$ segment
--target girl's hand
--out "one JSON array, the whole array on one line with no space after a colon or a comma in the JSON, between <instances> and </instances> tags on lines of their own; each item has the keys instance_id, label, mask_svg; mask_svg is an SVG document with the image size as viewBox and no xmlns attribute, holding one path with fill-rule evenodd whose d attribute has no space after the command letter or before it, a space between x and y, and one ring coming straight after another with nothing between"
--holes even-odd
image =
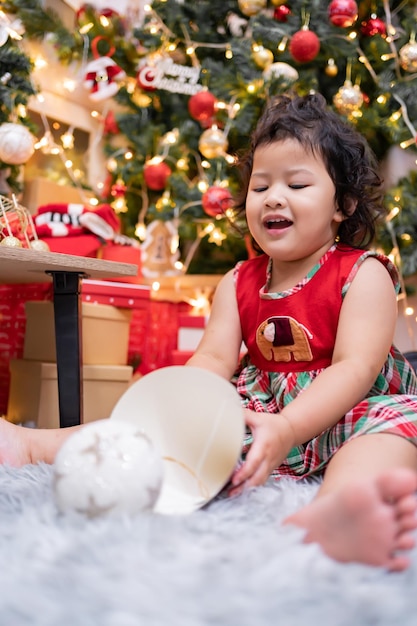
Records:
<instances>
[{"instance_id":1,"label":"girl's hand","mask_svg":"<svg viewBox=\"0 0 417 626\"><path fill-rule=\"evenodd\" d=\"M295 443L294 433L288 420L281 414L259 413L249 410L245 410L245 421L253 433L253 442L244 463L235 472L232 477L232 486L228 493L232 496L241 493L245 487L252 487L261 485L265 483L273 470L279 466L285 459Z\"/></svg>"}]
</instances>

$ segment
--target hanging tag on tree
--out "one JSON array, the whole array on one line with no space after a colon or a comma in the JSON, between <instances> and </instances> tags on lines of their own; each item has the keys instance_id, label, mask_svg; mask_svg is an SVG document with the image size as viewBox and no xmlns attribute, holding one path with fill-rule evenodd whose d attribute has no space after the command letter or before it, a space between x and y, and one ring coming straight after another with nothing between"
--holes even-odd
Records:
<instances>
[{"instance_id":1,"label":"hanging tag on tree","mask_svg":"<svg viewBox=\"0 0 417 626\"><path fill-rule=\"evenodd\" d=\"M84 80L84 87L90 91L89 98L94 101L100 101L111 97L115 95L119 89L118 82L126 76L124 71L111 57L115 50L114 46L109 48L107 55L101 56L98 51L98 42L106 38L97 35L92 41L91 46L94 58L95 59L87 64Z\"/></svg>"}]
</instances>

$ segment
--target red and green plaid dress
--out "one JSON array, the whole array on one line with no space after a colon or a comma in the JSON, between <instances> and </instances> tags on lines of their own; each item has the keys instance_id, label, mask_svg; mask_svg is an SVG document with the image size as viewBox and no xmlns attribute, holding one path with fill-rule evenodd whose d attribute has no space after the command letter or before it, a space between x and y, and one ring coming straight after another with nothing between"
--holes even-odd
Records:
<instances>
[{"instance_id":1,"label":"red and green plaid dress","mask_svg":"<svg viewBox=\"0 0 417 626\"><path fill-rule=\"evenodd\" d=\"M355 250L339 244L329 249L304 280L290 290L280 293L268 293L271 271L271 260L265 255L237 264L235 271L236 291L244 341L248 350L233 380L241 397L244 407L258 412L277 413L277 420L281 410L309 385L314 378L330 364L336 335L338 318L344 297L361 264L370 256L377 258L386 267L392 278L395 290L399 289L398 275L394 266L388 258L374 251ZM333 455L347 440L369 433L391 433L407 438L417 446L417 381L413 368L399 351L393 346L379 375L365 398L355 406L335 425L301 446L293 448L284 463L271 473L276 478L286 475L301 478L322 472ZM244 458L252 442L251 433L246 434L243 451Z\"/></svg>"}]
</instances>

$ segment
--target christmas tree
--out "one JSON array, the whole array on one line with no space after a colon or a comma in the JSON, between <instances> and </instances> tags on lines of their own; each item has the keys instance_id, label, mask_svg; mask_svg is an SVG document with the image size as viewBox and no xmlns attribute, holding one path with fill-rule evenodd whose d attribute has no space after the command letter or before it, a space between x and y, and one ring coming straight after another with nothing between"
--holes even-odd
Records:
<instances>
[{"instance_id":1,"label":"christmas tree","mask_svg":"<svg viewBox=\"0 0 417 626\"><path fill-rule=\"evenodd\" d=\"M32 64L30 58L20 49L19 42L22 38L23 26L19 19L9 19L6 14L0 11L0 194L8 195L21 189L20 165L28 159L33 152L34 138L32 134L33 126L27 116L26 106L31 96L36 92L31 80Z\"/></svg>"},{"instance_id":2,"label":"christmas tree","mask_svg":"<svg viewBox=\"0 0 417 626\"><path fill-rule=\"evenodd\" d=\"M107 171L100 201L111 202L119 213L125 233L143 240L146 259L146 243L156 224L165 225L165 239L172 253L172 271L195 273L221 273L252 252L244 227L235 217L232 198L239 185L235 164L236 155L247 145L248 137L267 101L276 94L287 92L306 94L313 90L321 92L331 107L364 134L381 162L394 146L416 155L417 91L416 1L333 0L329 2L297 0L155 0L142 12L127 10L126 15L85 4L76 12L74 29L66 29L57 15L34 0L5 2L8 11L23 21L27 36L49 41L62 63L79 63L92 99L105 105L102 122ZM380 232L378 244L402 262L404 274L417 272L417 183L415 173L406 174L385 194L390 221Z\"/></svg>"}]
</instances>

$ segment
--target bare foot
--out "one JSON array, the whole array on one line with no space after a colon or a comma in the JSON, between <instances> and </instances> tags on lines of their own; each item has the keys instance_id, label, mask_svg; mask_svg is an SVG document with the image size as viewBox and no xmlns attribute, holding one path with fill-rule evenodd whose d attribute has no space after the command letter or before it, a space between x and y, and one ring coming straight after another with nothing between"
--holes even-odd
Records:
<instances>
[{"instance_id":1,"label":"bare foot","mask_svg":"<svg viewBox=\"0 0 417 626\"><path fill-rule=\"evenodd\" d=\"M30 429L26 429L20 426L13 424L0 417L0 464L7 465L14 467L20 467L26 464L33 463L30 455L27 438Z\"/></svg>"},{"instance_id":2,"label":"bare foot","mask_svg":"<svg viewBox=\"0 0 417 626\"><path fill-rule=\"evenodd\" d=\"M337 492L320 495L308 505L286 519L284 523L291 523L306 529L305 543L315 542L319 543L327 555L341 562L357 562L384 567L392 571L401 571L409 567L409 559L404 555L397 552L410 550L415 543L412 531L417 527L417 474L411 470L400 469L389 472L367 482L357 482L347 485Z\"/></svg>"}]
</instances>

